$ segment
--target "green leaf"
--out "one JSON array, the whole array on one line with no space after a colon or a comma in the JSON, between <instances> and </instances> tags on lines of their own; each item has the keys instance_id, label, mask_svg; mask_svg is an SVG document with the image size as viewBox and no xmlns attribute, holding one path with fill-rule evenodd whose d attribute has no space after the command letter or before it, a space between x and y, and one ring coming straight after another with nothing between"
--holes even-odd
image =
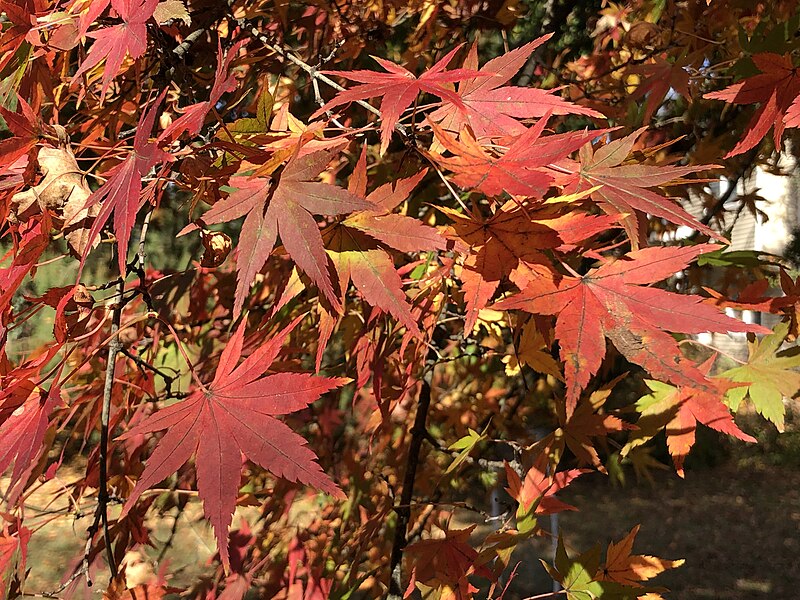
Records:
<instances>
[{"instance_id":1,"label":"green leaf","mask_svg":"<svg viewBox=\"0 0 800 600\"><path fill-rule=\"evenodd\" d=\"M521 536L528 536L536 530L538 520L535 512L540 502L540 499L536 501L526 510L522 504L519 503L516 514L516 524L517 530Z\"/></svg>"},{"instance_id":2,"label":"green leaf","mask_svg":"<svg viewBox=\"0 0 800 600\"><path fill-rule=\"evenodd\" d=\"M738 268L750 268L763 267L765 262L771 262L775 255L753 250L727 251L723 248L700 256L697 260L697 266L735 267Z\"/></svg>"},{"instance_id":3,"label":"green leaf","mask_svg":"<svg viewBox=\"0 0 800 600\"><path fill-rule=\"evenodd\" d=\"M485 433L486 429L480 434L470 428L468 430L469 433L452 444L447 448L450 450L460 450L459 454L447 468L444 474L448 474L456 470L467 458L477 444L486 439Z\"/></svg>"},{"instance_id":4,"label":"green leaf","mask_svg":"<svg viewBox=\"0 0 800 600\"><path fill-rule=\"evenodd\" d=\"M274 104L274 98L265 87L262 91L258 101L256 118L249 117L243 118L237 120L228 127L233 133L249 134L254 134L266 132L269 127L269 121L271 117Z\"/></svg>"},{"instance_id":5,"label":"green leaf","mask_svg":"<svg viewBox=\"0 0 800 600\"><path fill-rule=\"evenodd\" d=\"M735 411L745 398L749 397L757 411L763 416L774 423L779 431L783 431L785 408L782 399L794 397L800 387L800 372L795 371L800 365L800 347L795 346L779 352L789 330L789 323L780 323L774 329L773 333L760 340L754 339L748 342L749 356L747 363L724 372L720 375L732 381L748 383L748 386L733 388L726 393L726 403Z\"/></svg>"}]
</instances>

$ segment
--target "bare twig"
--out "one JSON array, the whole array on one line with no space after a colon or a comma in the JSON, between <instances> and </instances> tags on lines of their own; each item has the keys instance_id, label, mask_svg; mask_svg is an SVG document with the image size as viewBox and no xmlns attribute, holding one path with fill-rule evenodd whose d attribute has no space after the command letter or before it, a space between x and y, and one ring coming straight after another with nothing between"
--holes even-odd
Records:
<instances>
[{"instance_id":1,"label":"bare twig","mask_svg":"<svg viewBox=\"0 0 800 600\"><path fill-rule=\"evenodd\" d=\"M143 369L149 370L158 375L163 379L165 386L165 392L168 397L172 397L172 385L178 377L178 375L170 375L161 369L153 365L121 345L119 347L119 352L123 354L134 362L138 366Z\"/></svg>"},{"instance_id":2,"label":"bare twig","mask_svg":"<svg viewBox=\"0 0 800 600\"><path fill-rule=\"evenodd\" d=\"M198 41L203 34L207 31L204 27L191 33L185 38L183 42L174 49L173 52L177 57L182 58L189 50L194 43Z\"/></svg>"},{"instance_id":3,"label":"bare twig","mask_svg":"<svg viewBox=\"0 0 800 600\"><path fill-rule=\"evenodd\" d=\"M109 343L103 395L103 401L101 413L101 435L99 451L99 476L98 507L95 514L95 518L86 547L90 548L93 535L97 529L98 513L102 522L104 542L108 564L113 578L117 577L118 572L111 545L109 530L107 508L109 499L108 490L108 476L107 471L110 409L115 367L116 357L121 347L118 334L120 327L123 304L124 282L120 281L117 286L117 298L112 310L111 337ZM88 552L84 553L84 563L88 563ZM91 584L87 576L87 585Z\"/></svg>"},{"instance_id":4,"label":"bare twig","mask_svg":"<svg viewBox=\"0 0 800 600\"><path fill-rule=\"evenodd\" d=\"M316 67L310 65L294 54L280 46L273 44L268 37L262 34L248 19L241 18L236 20L241 29L256 39L268 49L284 58L304 71L313 78L318 80L338 91L345 91L345 88L326 75L318 71ZM364 108L378 117L382 117L381 111L363 100L356 100L355 103Z\"/></svg>"},{"instance_id":5,"label":"bare twig","mask_svg":"<svg viewBox=\"0 0 800 600\"><path fill-rule=\"evenodd\" d=\"M401 565L404 550L407 544L407 529L410 519L414 485L422 444L425 438L427 414L430 407L432 371L424 375L418 401L414 424L411 430L412 437L409 445L407 461L400 502L395 509L397 519L390 563L390 576L388 600L401 600L403 596L402 575L402 569Z\"/></svg>"}]
</instances>

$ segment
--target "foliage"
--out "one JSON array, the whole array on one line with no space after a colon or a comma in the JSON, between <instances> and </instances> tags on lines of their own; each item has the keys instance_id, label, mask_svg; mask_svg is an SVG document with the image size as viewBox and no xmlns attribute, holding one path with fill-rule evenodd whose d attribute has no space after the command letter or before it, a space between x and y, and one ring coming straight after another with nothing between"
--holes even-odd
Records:
<instances>
[{"instance_id":1,"label":"foliage","mask_svg":"<svg viewBox=\"0 0 800 600\"><path fill-rule=\"evenodd\" d=\"M519 547L544 531L538 517L574 508L556 496L578 476L628 458L640 473L650 446L664 437L679 475L703 425L750 443L733 416L752 407L782 430L785 400L798 393L797 352L780 348L797 337L800 287L776 256L724 252L730 229L743 210L759 212L759 196L718 193L708 184L724 176L732 186L772 160L800 124L795 2L756 4L731 0L594 2L204 2L200 0L4 0L0 53L0 185L4 255L0 267L0 469L8 473L0 565L4 594L73 595L104 564L111 574L106 597L134 595L241 598L250 590L271 598L502 597ZM65 460L86 469L62 491L93 515L84 552L65 568L59 590L29 590L24 581L29 541L38 531L24 504L39 482L55 479ZM150 534L165 502L185 509L195 489L218 543L214 565L188 590L172 589L168 568L153 582L127 585L122 559L130 549L159 544ZM648 580L682 562L631 553L638 526L619 542L577 554L559 536L554 565L545 568L569 598L657 598L663 591ZM733 366L689 336L706 332L747 332L751 356ZM509 504L497 527L489 527L480 509L480 481L507 490ZM727 316L723 309L771 312L784 319L773 330ZM20 349L32 324L52 323L52 338L30 352ZM230 530L239 506L258 507L258 518ZM46 279L54 261L63 280Z\"/></svg>"}]
</instances>

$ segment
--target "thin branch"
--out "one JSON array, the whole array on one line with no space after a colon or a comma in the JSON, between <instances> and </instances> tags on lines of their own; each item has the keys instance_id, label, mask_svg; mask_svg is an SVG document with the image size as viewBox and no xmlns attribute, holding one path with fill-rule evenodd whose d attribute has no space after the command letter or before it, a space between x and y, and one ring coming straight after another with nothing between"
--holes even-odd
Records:
<instances>
[{"instance_id":1,"label":"thin branch","mask_svg":"<svg viewBox=\"0 0 800 600\"><path fill-rule=\"evenodd\" d=\"M185 38L183 42L174 49L173 52L177 57L182 58L189 50L194 43L198 41L203 34L207 31L204 27L191 33Z\"/></svg>"},{"instance_id":2,"label":"thin branch","mask_svg":"<svg viewBox=\"0 0 800 600\"><path fill-rule=\"evenodd\" d=\"M414 424L411 430L412 437L409 445L406 468L400 502L395 508L397 519L390 563L390 576L388 600L401 600L403 596L402 575L402 559L404 550L407 544L407 528L410 521L411 511L410 507L413 497L414 484L422 445L427 431L426 426L427 416L431 400L431 388L432 372L427 372L423 379L418 401Z\"/></svg>"},{"instance_id":3,"label":"thin branch","mask_svg":"<svg viewBox=\"0 0 800 600\"><path fill-rule=\"evenodd\" d=\"M550 598L555 598L562 595L566 594L569 590L558 590L560 591L550 592L527 597L522 600L542 600Z\"/></svg>"},{"instance_id":4,"label":"thin branch","mask_svg":"<svg viewBox=\"0 0 800 600\"><path fill-rule=\"evenodd\" d=\"M120 345L118 350L142 369L149 370L158 375L163 379L165 386L165 392L168 397L172 397L172 385L180 375L170 375L161 369L153 365L121 345Z\"/></svg>"},{"instance_id":5,"label":"thin branch","mask_svg":"<svg viewBox=\"0 0 800 600\"><path fill-rule=\"evenodd\" d=\"M269 38L261 33L247 18L235 19L240 28L245 31L267 48L297 66L308 74L313 78L318 80L338 91L347 91L344 87L339 84L304 61L293 53L279 46L272 43ZM356 100L355 103L364 108L378 117L382 117L381 111L363 100Z\"/></svg>"},{"instance_id":6,"label":"thin branch","mask_svg":"<svg viewBox=\"0 0 800 600\"><path fill-rule=\"evenodd\" d=\"M726 204L734 194L739 183L752 167L757 155L758 148L755 148L745 155L745 160L729 182L728 188L717 200L714 204L699 221L701 224L708 226L715 217L724 210ZM695 230L688 238L690 242L700 235L699 231Z\"/></svg>"},{"instance_id":7,"label":"thin branch","mask_svg":"<svg viewBox=\"0 0 800 600\"><path fill-rule=\"evenodd\" d=\"M123 305L124 282L120 281L117 286L117 300L113 307L111 330L112 337L109 342L101 415L101 435L99 451L99 479L98 506L95 514L95 518L86 547L90 547L93 535L97 528L98 513L102 522L104 542L108 563L112 578L116 578L118 574L117 566L114 558L109 531L107 507L109 499L108 490L108 477L107 470L110 410L116 357L121 347L118 334L120 328ZM84 562L88 562L88 553L84 554ZM87 584L92 585L88 579Z\"/></svg>"}]
</instances>

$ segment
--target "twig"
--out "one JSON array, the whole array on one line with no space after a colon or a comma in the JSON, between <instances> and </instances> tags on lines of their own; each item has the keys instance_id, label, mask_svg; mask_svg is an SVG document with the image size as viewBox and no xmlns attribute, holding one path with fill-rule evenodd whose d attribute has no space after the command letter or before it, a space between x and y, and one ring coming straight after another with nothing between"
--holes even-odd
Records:
<instances>
[{"instance_id":1,"label":"twig","mask_svg":"<svg viewBox=\"0 0 800 600\"><path fill-rule=\"evenodd\" d=\"M121 353L138 365L140 368L149 370L158 375L163 379L165 386L165 392L168 398L172 396L172 385L179 376L175 376L169 375L161 369L146 361L138 355L134 354L120 344L119 351Z\"/></svg>"},{"instance_id":2,"label":"twig","mask_svg":"<svg viewBox=\"0 0 800 600\"><path fill-rule=\"evenodd\" d=\"M522 600L542 600L550 598L555 598L562 595L566 594L569 590L558 590L560 591L549 592L532 596L527 597Z\"/></svg>"},{"instance_id":3,"label":"twig","mask_svg":"<svg viewBox=\"0 0 800 600\"><path fill-rule=\"evenodd\" d=\"M280 46L271 43L268 37L264 35L246 18L235 19L239 27L261 43L268 49L281 56L300 68L312 77L341 92L347 90L345 88L301 59L291 52L286 50ZM364 108L378 117L382 117L381 111L363 100L356 100L355 103ZM398 124L398 129L405 129Z\"/></svg>"},{"instance_id":4,"label":"twig","mask_svg":"<svg viewBox=\"0 0 800 600\"><path fill-rule=\"evenodd\" d=\"M98 506L95 514L95 518L86 547L90 548L93 535L97 528L98 513L102 522L104 542L108 563L112 578L116 578L118 574L117 566L114 558L109 531L107 508L109 499L107 466L110 411L116 357L121 347L118 334L120 327L122 310L124 305L122 297L124 292L124 282L120 281L117 286L117 300L113 308L111 328L112 337L109 342L107 363L103 394L103 401L101 413L101 435L99 451L99 479ZM88 552L84 553L84 563L88 563ZM87 576L87 586L91 584Z\"/></svg>"},{"instance_id":5,"label":"twig","mask_svg":"<svg viewBox=\"0 0 800 600\"><path fill-rule=\"evenodd\" d=\"M441 491L437 489L432 502L426 505L421 516L418 520L417 523L407 535L407 540L412 542L421 536L427 522L431 517L441 495Z\"/></svg>"},{"instance_id":6,"label":"twig","mask_svg":"<svg viewBox=\"0 0 800 600\"><path fill-rule=\"evenodd\" d=\"M182 58L189 50L194 43L206 32L206 28L201 28L191 33L185 38L183 42L174 49L173 52L177 57Z\"/></svg>"},{"instance_id":7,"label":"twig","mask_svg":"<svg viewBox=\"0 0 800 600\"><path fill-rule=\"evenodd\" d=\"M78 569L58 588L52 592L37 594L33 597L55 598L81 576L85 576L88 588L93 584L89 572L91 550L93 541L102 524L103 536L107 559L112 578L117 577L118 571L111 545L107 509L109 501L107 464L111 397L113 386L116 357L121 348L118 336L121 329L121 317L124 304L124 281L121 276L117 281L115 299L112 310L111 333L108 343L107 364L104 383L100 423L101 431L99 450L99 479L98 502L92 523L87 530L87 539L84 549L83 558Z\"/></svg>"}]
</instances>

